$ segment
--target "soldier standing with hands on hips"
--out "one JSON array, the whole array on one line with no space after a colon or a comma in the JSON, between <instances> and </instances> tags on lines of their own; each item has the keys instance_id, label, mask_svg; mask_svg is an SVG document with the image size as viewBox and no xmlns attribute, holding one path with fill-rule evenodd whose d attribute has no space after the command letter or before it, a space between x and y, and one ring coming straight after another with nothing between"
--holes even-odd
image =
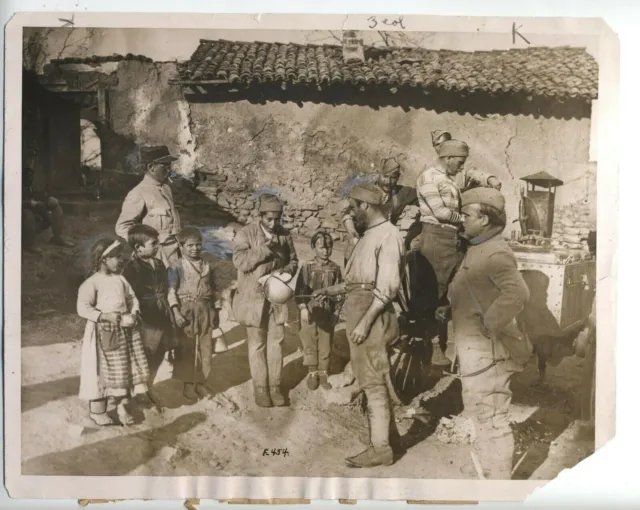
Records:
<instances>
[{"instance_id":1,"label":"soldier standing with hands on hips","mask_svg":"<svg viewBox=\"0 0 640 510\"><path fill-rule=\"evenodd\" d=\"M514 439L509 422L509 411L511 400L510 380L514 373L521 370L526 362L527 342L515 320L529 299L529 290L518 269L513 252L501 234L506 226L505 203L503 195L496 189L478 188L463 193L461 199L464 235L468 241L467 252L448 290L449 306L438 307L435 317L444 323L451 314L460 371L464 414L473 420L476 431L476 443L472 450L484 471L481 476L491 479L511 479ZM473 473L473 467L469 462L467 475Z\"/></svg>"}]
</instances>

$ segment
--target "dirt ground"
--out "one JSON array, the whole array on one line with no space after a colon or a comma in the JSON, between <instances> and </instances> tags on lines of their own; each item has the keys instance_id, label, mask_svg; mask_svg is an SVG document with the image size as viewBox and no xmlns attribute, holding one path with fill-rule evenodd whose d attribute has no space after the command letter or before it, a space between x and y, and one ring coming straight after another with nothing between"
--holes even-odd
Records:
<instances>
[{"instance_id":1,"label":"dirt ground","mask_svg":"<svg viewBox=\"0 0 640 510\"><path fill-rule=\"evenodd\" d=\"M137 475L276 476L432 478L465 478L459 469L470 461L468 446L442 443L433 436L438 417L459 413L462 407L456 383L425 405L436 419L422 421L403 419L397 422L408 451L393 466L368 470L347 469L343 459L364 449L368 441L367 424L359 401L351 405L335 405L333 396L321 390L311 392L306 388L295 312L286 328L284 384L291 406L286 408L260 409L253 404L244 328L233 323L223 322L230 351L215 355L210 383L215 395L213 399L190 405L181 397L182 388L163 367L155 388L164 409L161 413L154 409L140 410L134 426L98 428L87 419L87 405L78 399L80 350L84 323L75 313L76 290L87 274L87 248L101 235L112 236L119 203L103 204L99 211L87 204L67 209L68 232L78 246L71 249L55 248L47 243L48 232L39 238L44 255L24 254L22 270L22 472L26 475ZM568 432L579 415L576 402L581 390L582 359L567 355L557 366L548 367L546 380L539 383L535 361L513 382L513 425L516 438L515 463L526 454L513 478L548 478L573 465L593 451L593 437ZM342 372L348 350L342 323L337 326L332 372ZM227 286L236 273L229 259L215 259L219 283ZM199 215L197 220L184 211L184 223L210 227L224 227L224 219ZM310 258L309 241L295 239L300 259ZM340 263L343 251L337 245L333 258Z\"/></svg>"}]
</instances>

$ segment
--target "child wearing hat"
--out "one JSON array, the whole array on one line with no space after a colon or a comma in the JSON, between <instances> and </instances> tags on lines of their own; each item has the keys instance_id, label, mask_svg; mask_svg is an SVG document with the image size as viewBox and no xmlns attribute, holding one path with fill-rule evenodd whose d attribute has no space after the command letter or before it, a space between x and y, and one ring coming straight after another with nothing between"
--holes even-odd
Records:
<instances>
[{"instance_id":1,"label":"child wearing hat","mask_svg":"<svg viewBox=\"0 0 640 510\"><path fill-rule=\"evenodd\" d=\"M328 381L328 373L330 362L331 347L335 325L336 301L325 298L310 298L313 291L334 285L343 282L340 267L330 259L333 247L333 240L330 234L325 231L320 231L315 233L311 240L311 246L315 253L315 258L302 264L296 284L295 294L300 313L300 337L304 353L303 365L308 367L307 387L313 391L319 386L325 389L331 389L331 385Z\"/></svg>"},{"instance_id":2,"label":"child wearing hat","mask_svg":"<svg viewBox=\"0 0 640 510\"><path fill-rule=\"evenodd\" d=\"M219 301L217 297L213 266L202 258L202 235L197 228L190 227L182 230L178 235L181 254L181 258L169 268L169 284L168 299L176 325L180 332L179 337L178 354L174 371L174 377L182 381L184 385L183 396L191 402L210 396L210 390L207 386L207 380L211 372L212 354L212 331L219 326L218 320Z\"/></svg>"}]
</instances>

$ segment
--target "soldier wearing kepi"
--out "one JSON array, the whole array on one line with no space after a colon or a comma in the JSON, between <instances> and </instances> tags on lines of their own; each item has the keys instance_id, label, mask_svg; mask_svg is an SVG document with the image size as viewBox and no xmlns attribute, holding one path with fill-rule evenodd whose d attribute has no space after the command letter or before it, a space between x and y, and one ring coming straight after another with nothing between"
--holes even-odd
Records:
<instances>
[{"instance_id":1,"label":"soldier wearing kepi","mask_svg":"<svg viewBox=\"0 0 640 510\"><path fill-rule=\"evenodd\" d=\"M398 321L392 303L400 289L403 266L404 245L401 233L387 218L383 210L384 199L379 188L371 184L355 185L349 193L350 211L357 227L364 232L347 262L345 270L345 282L331 287L315 291L314 295L335 295L346 292L346 330L349 340L351 362L356 381L366 395L370 430L370 447L360 454L345 460L349 467L371 467L381 465L391 465L394 461L394 453L390 444L390 435L395 432L389 391L394 391L388 385L390 368L388 346L399 337Z\"/></svg>"},{"instance_id":2,"label":"soldier wearing kepi","mask_svg":"<svg viewBox=\"0 0 640 510\"><path fill-rule=\"evenodd\" d=\"M238 232L234 240L233 262L238 271L237 291L233 299L232 308L236 320L247 327L249 365L254 387L254 396L256 404L261 407L286 406L286 402L280 387L283 363L282 344L285 334L284 325L288 317L287 304L271 304L265 297L261 283L262 278L276 271L295 276L298 265L298 260L290 233L280 225L283 210L282 205L275 195L263 195L260 199L259 208L260 218L257 222L247 225Z\"/></svg>"},{"instance_id":3,"label":"soldier wearing kepi","mask_svg":"<svg viewBox=\"0 0 640 510\"><path fill-rule=\"evenodd\" d=\"M167 146L142 146L140 150L140 163L145 169L145 175L142 181L130 191L123 203L121 213L115 226L116 234L127 240L129 231L133 225L140 223L148 225L158 230L160 247L159 256L168 268L180 258L178 242L176 236L180 231L181 227L179 215L175 207L171 190L167 182L171 169L170 164L178 159L170 154Z\"/></svg>"},{"instance_id":4,"label":"soldier wearing kepi","mask_svg":"<svg viewBox=\"0 0 640 510\"><path fill-rule=\"evenodd\" d=\"M503 195L496 189L478 188L463 193L461 199L464 234L469 243L466 254L449 287L448 294L450 306L437 308L436 318L444 322L451 311L455 343L459 362L464 414L473 420L476 430L476 443L473 449L488 479L510 479L514 441L508 418L511 399L510 381L513 374L523 368L515 353L513 339L523 338L515 320L529 299L529 290L518 269L514 255L501 234L506 224ZM474 472L470 458L467 471Z\"/></svg>"}]
</instances>

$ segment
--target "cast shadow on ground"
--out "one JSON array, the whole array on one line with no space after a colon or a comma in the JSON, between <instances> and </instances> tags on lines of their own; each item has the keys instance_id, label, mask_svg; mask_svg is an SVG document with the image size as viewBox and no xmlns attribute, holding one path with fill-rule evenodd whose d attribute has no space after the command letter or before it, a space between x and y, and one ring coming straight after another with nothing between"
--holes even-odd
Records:
<instances>
[{"instance_id":1,"label":"cast shadow on ground","mask_svg":"<svg viewBox=\"0 0 640 510\"><path fill-rule=\"evenodd\" d=\"M523 374L512 382L513 398L513 403L537 407L536 411L522 423L512 423L516 446L522 450L518 453L514 452L514 466L526 452L526 456L514 474L512 479L528 479L547 460L551 443L559 437L577 417L576 400L575 396L569 391L540 382L532 383L526 379L529 374Z\"/></svg>"},{"instance_id":2,"label":"cast shadow on ground","mask_svg":"<svg viewBox=\"0 0 640 510\"><path fill-rule=\"evenodd\" d=\"M78 395L80 380L79 376L74 376L52 381L48 381L31 385L22 386L21 393L21 412L26 412L46 404L53 401L63 399L72 396Z\"/></svg>"},{"instance_id":3,"label":"cast shadow on ground","mask_svg":"<svg viewBox=\"0 0 640 510\"><path fill-rule=\"evenodd\" d=\"M246 340L246 328L239 325L224 333L227 345L236 345L226 352L214 355L211 373L206 384L214 395L223 393L231 388L241 385L251 380L248 357L248 348ZM153 390L159 398L161 406L173 409L188 405L188 401L182 396L183 386L181 382L174 379L170 379L155 384ZM282 386L285 396L304 379L306 372L300 359L296 359L284 365L282 375ZM289 328L285 328L285 339L282 346L283 356L288 356L296 352L299 348L300 344L297 334Z\"/></svg>"},{"instance_id":4,"label":"cast shadow on ground","mask_svg":"<svg viewBox=\"0 0 640 510\"><path fill-rule=\"evenodd\" d=\"M122 476L145 464L159 453L163 447L174 447L178 436L188 432L206 420L206 415L202 413L189 413L164 426L138 433L111 438L87 445L83 445L67 451L59 452L54 452L30 459L22 463L22 475L87 476Z\"/></svg>"}]
</instances>

